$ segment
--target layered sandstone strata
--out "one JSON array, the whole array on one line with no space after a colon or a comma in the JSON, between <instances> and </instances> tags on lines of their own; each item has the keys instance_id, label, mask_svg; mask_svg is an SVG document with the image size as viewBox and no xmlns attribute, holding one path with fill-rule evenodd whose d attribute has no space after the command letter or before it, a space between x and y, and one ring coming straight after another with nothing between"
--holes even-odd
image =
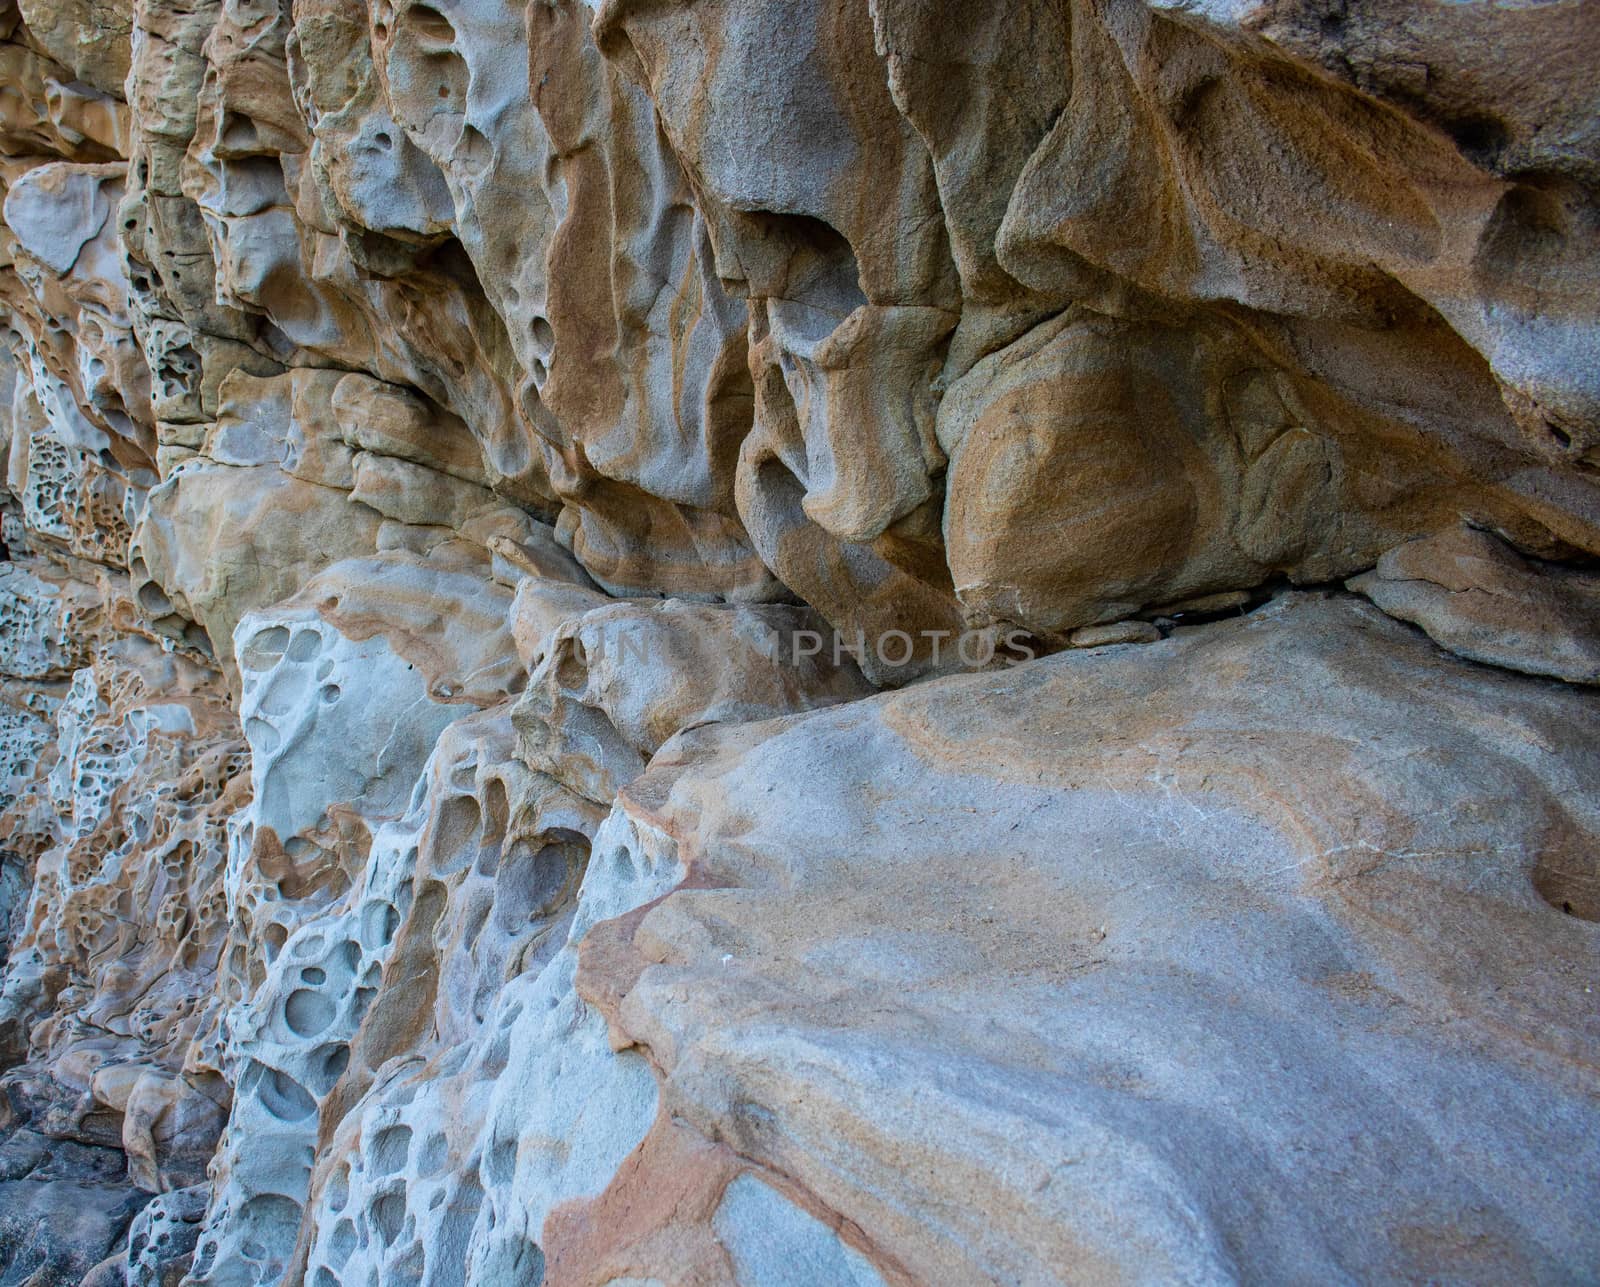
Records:
<instances>
[{"instance_id":1,"label":"layered sandstone strata","mask_svg":"<svg viewBox=\"0 0 1600 1287\"><path fill-rule=\"evenodd\" d=\"M207 1287L510 1284L1583 1279L1600 1260L1600 858L1600 76L1600 6L1590 0L1015 0L101 0L0 1L0 1283Z\"/></svg>"}]
</instances>

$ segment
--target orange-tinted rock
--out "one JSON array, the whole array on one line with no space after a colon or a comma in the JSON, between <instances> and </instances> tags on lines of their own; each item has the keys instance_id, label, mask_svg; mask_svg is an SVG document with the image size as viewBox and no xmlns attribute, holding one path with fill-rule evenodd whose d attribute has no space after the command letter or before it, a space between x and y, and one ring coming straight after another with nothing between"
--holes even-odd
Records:
<instances>
[{"instance_id":1,"label":"orange-tinted rock","mask_svg":"<svg viewBox=\"0 0 1600 1287\"><path fill-rule=\"evenodd\" d=\"M1589 1025L1573 984L1595 971L1592 796L1600 541L1600 2L1295 0L727 0L0 0L0 1280L125 1285L837 1282L1338 1277L1566 1281L1594 1264Z\"/></svg>"}]
</instances>

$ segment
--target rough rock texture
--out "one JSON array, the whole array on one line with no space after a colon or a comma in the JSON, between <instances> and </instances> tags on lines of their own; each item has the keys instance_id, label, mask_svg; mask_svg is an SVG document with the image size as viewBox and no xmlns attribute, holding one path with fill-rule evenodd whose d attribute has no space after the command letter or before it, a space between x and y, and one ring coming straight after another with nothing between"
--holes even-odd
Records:
<instances>
[{"instance_id":1,"label":"rough rock texture","mask_svg":"<svg viewBox=\"0 0 1600 1287\"><path fill-rule=\"evenodd\" d=\"M1464 528L1401 545L1380 559L1375 569L1349 582L1390 614L1419 625L1442 646L1473 660L1584 684L1600 684L1600 576L1527 559L1487 532Z\"/></svg>"},{"instance_id":2,"label":"rough rock texture","mask_svg":"<svg viewBox=\"0 0 1600 1287\"><path fill-rule=\"evenodd\" d=\"M1015 0L0 0L0 1284L130 1287L1126 1281L1581 1281L1600 1263L1600 929L1600 5L1591 0Z\"/></svg>"}]
</instances>

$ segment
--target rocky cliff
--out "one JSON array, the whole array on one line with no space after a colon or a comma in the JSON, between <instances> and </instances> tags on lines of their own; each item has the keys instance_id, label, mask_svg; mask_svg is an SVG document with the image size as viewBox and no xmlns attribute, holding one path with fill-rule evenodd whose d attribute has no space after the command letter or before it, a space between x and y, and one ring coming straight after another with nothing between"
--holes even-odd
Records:
<instances>
[{"instance_id":1,"label":"rocky cliff","mask_svg":"<svg viewBox=\"0 0 1600 1287\"><path fill-rule=\"evenodd\" d=\"M0 1282L45 1287L874 1285L1074 1282L1581 1281L1600 1265L1600 3L1567 0L0 0Z\"/></svg>"}]
</instances>

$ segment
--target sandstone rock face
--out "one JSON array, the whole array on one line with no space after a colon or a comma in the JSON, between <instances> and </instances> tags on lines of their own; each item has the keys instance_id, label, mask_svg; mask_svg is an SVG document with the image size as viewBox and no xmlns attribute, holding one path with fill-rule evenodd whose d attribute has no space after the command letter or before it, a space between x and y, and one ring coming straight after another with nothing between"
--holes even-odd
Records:
<instances>
[{"instance_id":1,"label":"sandstone rock face","mask_svg":"<svg viewBox=\"0 0 1600 1287\"><path fill-rule=\"evenodd\" d=\"M1474 660L1585 684L1600 684L1600 579L1592 574L1526 559L1487 532L1463 528L1402 545L1381 558L1376 568L1349 583L1392 615L1418 624L1442 646Z\"/></svg>"},{"instance_id":2,"label":"sandstone rock face","mask_svg":"<svg viewBox=\"0 0 1600 1287\"><path fill-rule=\"evenodd\" d=\"M1600 4L1271 0L532 0L0 0L0 1283L124 1287L1141 1281L1581 1281L1600 1263L1600 864Z\"/></svg>"},{"instance_id":3,"label":"sandstone rock face","mask_svg":"<svg viewBox=\"0 0 1600 1287\"><path fill-rule=\"evenodd\" d=\"M658 1135L604 1195L563 1211L547 1254L599 1255L618 1273L665 1233L742 1257L719 1228L734 1192L636 1215L628 1196L679 1183L686 1153L720 1189L730 1168L770 1191L768 1206L821 1207L882 1280L1225 1279L1236 1276L1548 1278L1594 1257L1593 1230L1560 1165L1591 1174L1593 995L1596 815L1584 756L1560 756L1591 709L1580 691L1465 669L1412 633L1349 601L1290 597L1245 619L1098 656L1073 652L1000 674L953 678L829 712L679 737L622 799L693 856L684 886L640 915L595 928L580 945L578 993L608 1016L614 1045L644 1051L662 1079Z\"/></svg>"}]
</instances>

